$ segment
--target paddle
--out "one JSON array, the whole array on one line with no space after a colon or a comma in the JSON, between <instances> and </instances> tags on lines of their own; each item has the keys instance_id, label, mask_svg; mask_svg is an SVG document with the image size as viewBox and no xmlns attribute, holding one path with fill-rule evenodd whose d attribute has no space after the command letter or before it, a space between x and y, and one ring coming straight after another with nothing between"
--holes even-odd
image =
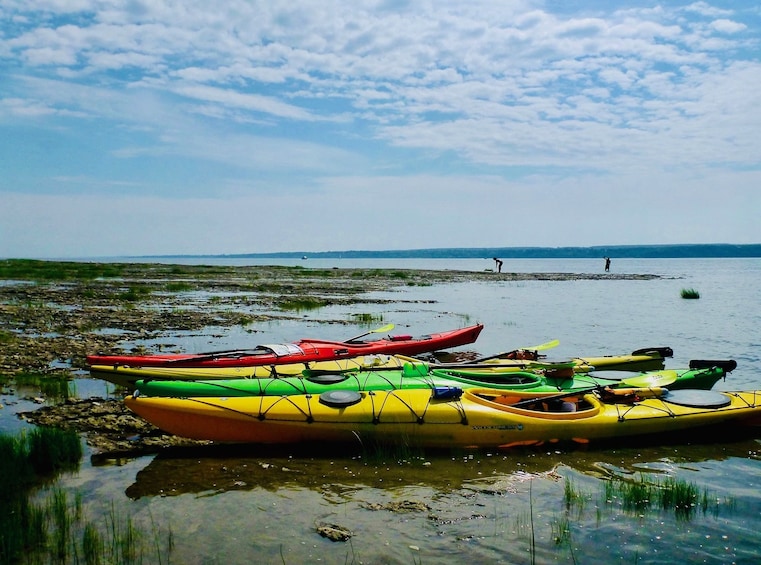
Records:
<instances>
[{"instance_id":1,"label":"paddle","mask_svg":"<svg viewBox=\"0 0 761 565\"><path fill-rule=\"evenodd\" d=\"M417 358L400 354L396 354L392 357L408 362L416 364L424 364L433 369L476 369L480 368L499 369L500 366L496 364L480 364L475 361L443 363L424 361ZM528 362L526 363L516 363L508 365L511 368L527 368L532 364Z\"/></svg>"},{"instance_id":2,"label":"paddle","mask_svg":"<svg viewBox=\"0 0 761 565\"><path fill-rule=\"evenodd\" d=\"M522 351L540 351L556 347L560 344L559 340L555 339L542 344L526 347L522 347L509 352L504 352L494 355L473 360L471 363L481 363L485 361L506 357L507 356Z\"/></svg>"},{"instance_id":3,"label":"paddle","mask_svg":"<svg viewBox=\"0 0 761 565\"><path fill-rule=\"evenodd\" d=\"M596 385L585 389L579 389L562 393L555 395L545 396L541 396L520 401L510 405L512 407L520 407L533 404L537 402L552 401L552 400L561 399L573 396L586 394L604 389L601 385Z\"/></svg>"},{"instance_id":4,"label":"paddle","mask_svg":"<svg viewBox=\"0 0 761 565\"><path fill-rule=\"evenodd\" d=\"M528 347L522 347L518 349L525 350L534 350L538 351L552 348L557 347L560 343L558 339L553 340L549 341L542 344Z\"/></svg>"},{"instance_id":5,"label":"paddle","mask_svg":"<svg viewBox=\"0 0 761 565\"><path fill-rule=\"evenodd\" d=\"M622 398L631 397L635 395L641 395L646 397L659 396L668 394L668 390L660 387L642 387L619 389L604 387L600 385L583 389L579 389L549 396L540 396L533 398L520 401L509 406L518 407L531 405L537 402L543 402L566 398L598 391L601 393L605 393L610 396L621 396Z\"/></svg>"},{"instance_id":6,"label":"paddle","mask_svg":"<svg viewBox=\"0 0 761 565\"><path fill-rule=\"evenodd\" d=\"M636 388L650 388L654 387L663 388L677 381L677 377L674 373L666 374L654 373L656 374L643 374L639 376L627 378L620 381L620 385Z\"/></svg>"},{"instance_id":7,"label":"paddle","mask_svg":"<svg viewBox=\"0 0 761 565\"><path fill-rule=\"evenodd\" d=\"M373 333L383 333L388 332L394 329L395 325L392 323L385 326L372 330L366 332L345 341L348 343L353 342L361 338Z\"/></svg>"}]
</instances>

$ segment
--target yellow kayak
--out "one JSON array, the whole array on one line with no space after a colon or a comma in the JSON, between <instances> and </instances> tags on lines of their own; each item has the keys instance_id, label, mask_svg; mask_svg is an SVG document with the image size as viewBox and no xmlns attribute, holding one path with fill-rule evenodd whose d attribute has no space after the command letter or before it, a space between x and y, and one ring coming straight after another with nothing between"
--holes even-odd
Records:
<instances>
[{"instance_id":1,"label":"yellow kayak","mask_svg":"<svg viewBox=\"0 0 761 565\"><path fill-rule=\"evenodd\" d=\"M576 357L564 360L549 360L540 355L536 351L526 350L519 350L475 360L468 365L487 368L492 366L504 369L510 367L520 370L546 371L574 373L583 373L597 370L638 372L660 370L665 368L665 358L673 356L673 350L669 347L650 347L636 350L628 354ZM466 364L455 363L437 365L440 366L465 367ZM409 361L415 358L401 356L397 356Z\"/></svg>"},{"instance_id":2,"label":"yellow kayak","mask_svg":"<svg viewBox=\"0 0 761 565\"><path fill-rule=\"evenodd\" d=\"M317 362L262 366L220 367L138 367L103 365L94 365L89 368L91 376L131 389L135 389L135 383L139 380L160 379L193 381L198 380L252 378L272 378L302 376L303 372L308 369L316 373L340 373L373 369L401 369L406 362L400 358L382 354L375 354L351 358Z\"/></svg>"},{"instance_id":3,"label":"yellow kayak","mask_svg":"<svg viewBox=\"0 0 761 565\"><path fill-rule=\"evenodd\" d=\"M727 392L696 390L634 389L611 391L604 389L561 394L539 394L483 388L465 389L447 388L434 390L406 389L383 391L332 391L317 395L306 395L215 398L187 398L128 396L124 400L130 410L166 432L189 438L225 442L276 444L326 441L353 443L375 442L439 448L462 447L498 448L561 441L585 442L614 438L655 435L679 430L686 434L699 434L704 428L725 423L761 425L761 391Z\"/></svg>"}]
</instances>

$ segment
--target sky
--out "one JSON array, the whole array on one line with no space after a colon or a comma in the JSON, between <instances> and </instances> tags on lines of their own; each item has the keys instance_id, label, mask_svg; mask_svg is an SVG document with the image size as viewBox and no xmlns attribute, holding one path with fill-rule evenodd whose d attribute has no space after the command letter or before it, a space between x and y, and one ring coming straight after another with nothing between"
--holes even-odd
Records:
<instances>
[{"instance_id":1,"label":"sky","mask_svg":"<svg viewBox=\"0 0 761 565\"><path fill-rule=\"evenodd\" d=\"M207 254L474 247L546 247L688 243L761 243L761 5L755 1L449 0L224 0L0 0L0 257L69 258L175 254Z\"/></svg>"}]
</instances>

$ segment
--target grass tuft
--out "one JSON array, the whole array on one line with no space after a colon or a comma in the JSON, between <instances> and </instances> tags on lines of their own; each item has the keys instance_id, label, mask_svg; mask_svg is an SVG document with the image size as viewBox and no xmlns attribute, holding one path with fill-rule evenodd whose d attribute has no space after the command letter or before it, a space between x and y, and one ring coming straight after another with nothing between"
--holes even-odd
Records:
<instances>
[{"instance_id":1,"label":"grass tuft","mask_svg":"<svg viewBox=\"0 0 761 565\"><path fill-rule=\"evenodd\" d=\"M377 323L382 322L384 318L382 314L362 313L356 314L350 314L354 321L363 324L373 324Z\"/></svg>"},{"instance_id":2,"label":"grass tuft","mask_svg":"<svg viewBox=\"0 0 761 565\"><path fill-rule=\"evenodd\" d=\"M47 499L38 504L30 501L39 485L50 479L48 475L51 471L60 471L78 463L82 455L80 438L76 432L59 430L54 428L38 428L29 433L12 436L0 433L0 542L0 563L84 563L88 564L167 563L174 546L173 535L170 529L165 539L152 520L154 547L148 547L149 534L136 526L131 517L120 514L113 503L102 527L84 518L83 498L78 492L72 501L66 491L56 486L52 488Z\"/></svg>"},{"instance_id":3,"label":"grass tuft","mask_svg":"<svg viewBox=\"0 0 761 565\"><path fill-rule=\"evenodd\" d=\"M682 289L681 292L681 297L684 299L699 299L700 295L698 291L692 288L688 288L690 289Z\"/></svg>"},{"instance_id":4,"label":"grass tuft","mask_svg":"<svg viewBox=\"0 0 761 565\"><path fill-rule=\"evenodd\" d=\"M278 303L278 306L283 310L300 312L301 311L319 309L329 304L329 302L323 299L308 297L289 299Z\"/></svg>"},{"instance_id":5,"label":"grass tuft","mask_svg":"<svg viewBox=\"0 0 761 565\"><path fill-rule=\"evenodd\" d=\"M75 468L79 463L83 455L83 451L80 438L75 432L54 428L40 427L32 430L28 435L29 454L28 456L33 468L38 475L44 475L67 469Z\"/></svg>"}]
</instances>

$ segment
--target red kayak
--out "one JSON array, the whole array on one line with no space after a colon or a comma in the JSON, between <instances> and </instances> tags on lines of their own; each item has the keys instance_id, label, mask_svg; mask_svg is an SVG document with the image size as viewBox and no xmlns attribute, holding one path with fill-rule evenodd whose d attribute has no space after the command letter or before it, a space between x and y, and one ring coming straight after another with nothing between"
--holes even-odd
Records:
<instances>
[{"instance_id":1,"label":"red kayak","mask_svg":"<svg viewBox=\"0 0 761 565\"><path fill-rule=\"evenodd\" d=\"M381 339L362 341L358 339L373 333L377 333L386 329L375 330L343 342L314 339L305 339L294 343L265 345L259 345L252 349L222 351L191 354L172 354L139 356L123 355L87 355L87 365L103 365L136 367L157 366L198 367L228 367L274 365L326 361L375 354L415 355L459 346L475 342L484 326L480 324L473 326L416 337L409 335L389 335ZM387 329L393 329L393 325L389 325Z\"/></svg>"}]
</instances>

